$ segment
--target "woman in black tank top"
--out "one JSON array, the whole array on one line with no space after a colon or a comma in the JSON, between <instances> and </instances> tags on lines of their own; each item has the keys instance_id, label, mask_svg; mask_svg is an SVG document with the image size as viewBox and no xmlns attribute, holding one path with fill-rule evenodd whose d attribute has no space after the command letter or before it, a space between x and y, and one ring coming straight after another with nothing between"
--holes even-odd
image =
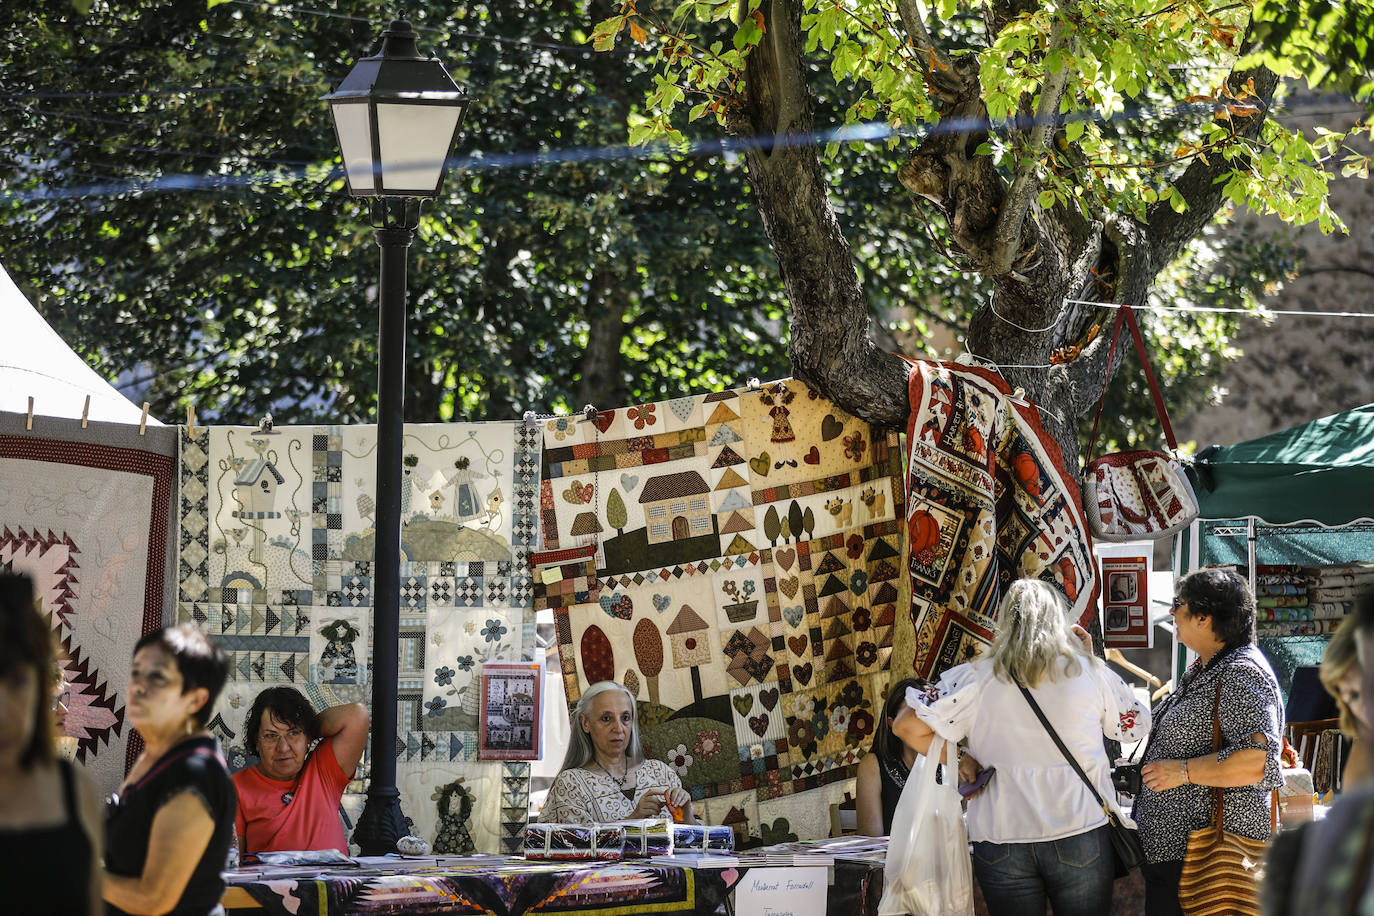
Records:
<instances>
[{"instance_id":1,"label":"woman in black tank top","mask_svg":"<svg viewBox=\"0 0 1374 916\"><path fill-rule=\"evenodd\" d=\"M0 863L17 879L6 882L1 907L5 912L84 916L101 913L99 808L93 788L68 762L56 760L48 676L55 668L50 626L34 607L32 585L26 577L0 573Z\"/></svg>"},{"instance_id":2,"label":"woman in black tank top","mask_svg":"<svg viewBox=\"0 0 1374 916\"><path fill-rule=\"evenodd\" d=\"M915 760L915 753L891 732L892 719L904 704L907 687L922 689L928 684L924 679L908 678L899 681L890 688L885 702L882 716L876 727L869 754L860 761L856 788L857 802L856 832L863 835L890 835L892 819L908 773Z\"/></svg>"}]
</instances>

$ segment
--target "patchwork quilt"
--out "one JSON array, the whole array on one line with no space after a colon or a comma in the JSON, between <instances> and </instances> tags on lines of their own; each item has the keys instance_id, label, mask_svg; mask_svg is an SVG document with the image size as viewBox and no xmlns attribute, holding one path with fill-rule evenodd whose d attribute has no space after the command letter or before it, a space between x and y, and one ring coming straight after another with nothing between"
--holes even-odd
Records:
<instances>
[{"instance_id":1,"label":"patchwork quilt","mask_svg":"<svg viewBox=\"0 0 1374 916\"><path fill-rule=\"evenodd\" d=\"M64 672L63 699L69 710L65 723L66 735L77 740L77 758L103 794L115 792L143 744L125 723L125 693L133 646L141 636L159 627L170 608L171 551L168 536L171 529L177 430L150 426L142 436L134 426L91 422L84 430L79 421L34 417L34 428L27 431L25 415L0 413L0 566L30 574L61 649Z\"/></svg>"},{"instance_id":2,"label":"patchwork quilt","mask_svg":"<svg viewBox=\"0 0 1374 916\"><path fill-rule=\"evenodd\" d=\"M908 499L906 507L911 591L910 614L899 615L895 668L930 677L976 656L993 639L1001 590L1017 578L1037 578L1050 583L1065 595L1074 617L1086 624L1095 612L1099 587L1077 480L1065 465L1055 440L1043 429L1036 406L1014 393L999 375L978 367L917 361L908 376L912 413L908 428Z\"/></svg>"},{"instance_id":3,"label":"patchwork quilt","mask_svg":"<svg viewBox=\"0 0 1374 916\"><path fill-rule=\"evenodd\" d=\"M218 638L231 654L231 677L211 722L236 768L247 763L242 725L255 696L265 687L282 684L298 686L320 708L351 701L370 702L371 615L375 501L375 426L274 428L208 428L182 440L178 620L196 622ZM529 763L476 761L481 666L485 661L527 658L534 643L529 555L536 524L536 479L541 441L538 431L513 423L407 425L403 451L401 594L397 782L415 831L441 852L514 851L520 842L527 807Z\"/></svg>"},{"instance_id":4,"label":"patchwork quilt","mask_svg":"<svg viewBox=\"0 0 1374 916\"><path fill-rule=\"evenodd\" d=\"M869 742L885 688L897 609L908 606L902 532L904 514L898 439L848 415L797 380L783 380L755 390L737 390L602 411L592 420L567 417L545 421L540 503L543 552L533 556L535 602L553 610L569 702L594 681L617 679L637 695L642 738L649 753L674 767L708 823L734 825L740 845L828 835L828 807L851 790L856 761Z\"/></svg>"}]
</instances>

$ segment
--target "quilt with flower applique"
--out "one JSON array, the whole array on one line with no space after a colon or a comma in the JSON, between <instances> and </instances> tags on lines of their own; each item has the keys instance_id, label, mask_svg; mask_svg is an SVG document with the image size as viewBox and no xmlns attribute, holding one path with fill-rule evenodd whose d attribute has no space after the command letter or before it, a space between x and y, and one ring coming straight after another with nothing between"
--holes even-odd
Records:
<instances>
[{"instance_id":1,"label":"quilt with flower applique","mask_svg":"<svg viewBox=\"0 0 1374 916\"><path fill-rule=\"evenodd\" d=\"M198 430L194 440L182 436L178 620L199 623L231 653L231 676L211 722L236 767L247 763L242 726L253 699L266 686L293 685L307 694L318 708L354 701L371 702L370 677L376 432L372 425L261 429L221 427ZM438 852L512 852L519 846L528 794L529 763L477 761L481 665L488 660L519 661L533 648L533 609L528 557L535 531L540 435L522 423L406 425L403 444L402 540L397 781L404 812Z\"/></svg>"},{"instance_id":2,"label":"quilt with flower applique","mask_svg":"<svg viewBox=\"0 0 1374 916\"><path fill-rule=\"evenodd\" d=\"M560 418L545 421L540 500L542 551L532 558L536 604L553 609L569 701L594 681L614 678L636 693L645 750L674 767L708 823L733 825L741 845L829 835L829 806L851 792L856 762L869 742L884 692L897 610L907 606L900 455L895 437L849 415L795 379L737 390L602 411L594 419Z\"/></svg>"},{"instance_id":3,"label":"quilt with flower applique","mask_svg":"<svg viewBox=\"0 0 1374 916\"><path fill-rule=\"evenodd\" d=\"M911 593L910 613L899 615L894 668L930 677L978 655L994 636L1000 592L1017 577L1039 578L1055 586L1065 596L1073 616L1086 624L1097 606L1098 578L1076 478L1066 469L1056 442L1043 428L1036 405L1013 393L1002 377L982 368L924 361L913 364L909 377L910 402L907 523Z\"/></svg>"}]
</instances>

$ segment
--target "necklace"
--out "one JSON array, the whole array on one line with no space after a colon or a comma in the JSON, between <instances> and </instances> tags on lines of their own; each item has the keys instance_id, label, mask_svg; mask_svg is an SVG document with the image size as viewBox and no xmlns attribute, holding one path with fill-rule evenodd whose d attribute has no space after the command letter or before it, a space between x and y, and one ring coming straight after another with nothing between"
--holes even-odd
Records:
<instances>
[{"instance_id":1,"label":"necklace","mask_svg":"<svg viewBox=\"0 0 1374 916\"><path fill-rule=\"evenodd\" d=\"M626 779L628 778L628 766L624 775L618 776L603 765L598 760L595 765L600 769L615 782L618 788L623 791L625 786Z\"/></svg>"}]
</instances>

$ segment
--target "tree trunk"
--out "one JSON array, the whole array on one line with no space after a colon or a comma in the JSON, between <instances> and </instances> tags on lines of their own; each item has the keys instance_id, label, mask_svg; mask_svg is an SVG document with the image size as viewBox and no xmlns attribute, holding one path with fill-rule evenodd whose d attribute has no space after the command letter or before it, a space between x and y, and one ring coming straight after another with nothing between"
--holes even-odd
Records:
<instances>
[{"instance_id":1,"label":"tree trunk","mask_svg":"<svg viewBox=\"0 0 1374 916\"><path fill-rule=\"evenodd\" d=\"M577 396L578 407L587 404L604 408L628 402L628 394L620 351L624 330L624 316L628 301L620 286L620 278L607 268L594 273L589 285L587 314L592 316L586 349L581 363L580 380Z\"/></svg>"}]
</instances>

